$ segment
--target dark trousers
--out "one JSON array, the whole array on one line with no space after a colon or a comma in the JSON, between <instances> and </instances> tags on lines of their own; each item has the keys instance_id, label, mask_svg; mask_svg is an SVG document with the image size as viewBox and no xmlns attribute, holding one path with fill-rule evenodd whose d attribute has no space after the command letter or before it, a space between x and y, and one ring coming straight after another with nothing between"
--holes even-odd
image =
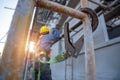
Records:
<instances>
[{"instance_id":1,"label":"dark trousers","mask_svg":"<svg viewBox=\"0 0 120 80\"><path fill-rule=\"evenodd\" d=\"M39 71L39 68L41 72L40 76L40 80L52 80L51 75L51 73L50 64L44 64L40 63L40 67L39 65L38 67L35 71L35 80L37 80ZM38 65L38 64L37 63L37 65Z\"/></svg>"},{"instance_id":2,"label":"dark trousers","mask_svg":"<svg viewBox=\"0 0 120 80\"><path fill-rule=\"evenodd\" d=\"M44 64L45 66L44 65L45 69L43 69L43 71L41 73L41 78L40 76L41 80L52 80L51 75L51 73L50 64ZM42 70L42 69L41 68L41 70Z\"/></svg>"}]
</instances>

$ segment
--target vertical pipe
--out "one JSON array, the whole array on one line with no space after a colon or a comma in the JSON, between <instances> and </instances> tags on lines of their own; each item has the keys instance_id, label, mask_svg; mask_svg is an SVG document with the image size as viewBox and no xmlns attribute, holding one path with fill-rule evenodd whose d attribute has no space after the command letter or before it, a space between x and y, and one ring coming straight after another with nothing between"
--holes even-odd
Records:
<instances>
[{"instance_id":1,"label":"vertical pipe","mask_svg":"<svg viewBox=\"0 0 120 80\"><path fill-rule=\"evenodd\" d=\"M71 80L74 80L74 62L73 57L70 58L72 59L71 66L71 70L72 68L71 75L72 76Z\"/></svg>"},{"instance_id":2,"label":"vertical pipe","mask_svg":"<svg viewBox=\"0 0 120 80\"><path fill-rule=\"evenodd\" d=\"M85 66L86 80L96 80L96 75L95 62L94 47L93 40L92 29L89 17L88 18L87 14L83 21L83 28L84 38L85 52ZM87 7L88 7L88 3L87 0L81 0L81 6L82 8Z\"/></svg>"},{"instance_id":3,"label":"vertical pipe","mask_svg":"<svg viewBox=\"0 0 120 80\"><path fill-rule=\"evenodd\" d=\"M67 60L65 60L65 80L67 80Z\"/></svg>"},{"instance_id":4,"label":"vertical pipe","mask_svg":"<svg viewBox=\"0 0 120 80\"><path fill-rule=\"evenodd\" d=\"M30 38L31 30L33 26L33 22L35 17L36 9L36 8L35 6L33 13L31 22L29 31L28 36L28 41L27 50L30 50L29 49L30 44L29 46L30 43ZM30 53L31 54L29 51L27 51L26 55L27 53L27 60L25 68L24 79L25 80L27 80L27 75L29 64Z\"/></svg>"}]
</instances>

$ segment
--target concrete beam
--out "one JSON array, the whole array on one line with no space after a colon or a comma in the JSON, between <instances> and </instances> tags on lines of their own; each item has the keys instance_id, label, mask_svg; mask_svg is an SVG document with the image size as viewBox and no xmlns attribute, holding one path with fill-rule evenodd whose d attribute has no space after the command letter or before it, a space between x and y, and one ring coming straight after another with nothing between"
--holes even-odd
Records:
<instances>
[{"instance_id":1,"label":"concrete beam","mask_svg":"<svg viewBox=\"0 0 120 80\"><path fill-rule=\"evenodd\" d=\"M116 17L120 15L120 5L117 6L107 13L106 12L104 16L105 18L106 23L107 22Z\"/></svg>"},{"instance_id":2,"label":"concrete beam","mask_svg":"<svg viewBox=\"0 0 120 80\"><path fill-rule=\"evenodd\" d=\"M0 65L0 76L2 76L2 79L5 80L23 80L23 76L25 64L26 53L25 50L27 37L29 29L29 28L31 21L32 15L34 8L34 1L32 0L19 0L17 6L16 10L15 11L11 25L9 30L7 39L5 47L3 52L2 59Z\"/></svg>"}]
</instances>

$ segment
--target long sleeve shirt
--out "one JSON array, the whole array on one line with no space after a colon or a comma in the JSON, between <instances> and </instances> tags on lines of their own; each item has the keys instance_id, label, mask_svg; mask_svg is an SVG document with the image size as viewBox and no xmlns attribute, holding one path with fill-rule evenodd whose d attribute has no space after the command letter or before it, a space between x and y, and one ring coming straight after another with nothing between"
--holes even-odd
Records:
<instances>
[{"instance_id":1,"label":"long sleeve shirt","mask_svg":"<svg viewBox=\"0 0 120 80\"><path fill-rule=\"evenodd\" d=\"M50 49L53 43L59 39L60 37L60 32L56 29L54 27L51 34L46 34L41 36L43 37L38 41L38 46L39 46L47 51L50 51Z\"/></svg>"}]
</instances>

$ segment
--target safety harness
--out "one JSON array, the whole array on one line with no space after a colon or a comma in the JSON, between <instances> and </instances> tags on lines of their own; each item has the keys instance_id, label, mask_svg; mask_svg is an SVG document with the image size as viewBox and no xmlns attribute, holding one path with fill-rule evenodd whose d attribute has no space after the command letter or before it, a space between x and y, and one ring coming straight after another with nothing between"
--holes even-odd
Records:
<instances>
[{"instance_id":1,"label":"safety harness","mask_svg":"<svg viewBox=\"0 0 120 80\"><path fill-rule=\"evenodd\" d=\"M64 29L64 34L65 42L65 46L66 52L65 53L63 52L59 54L55 57L50 59L49 61L47 60L43 60L39 59L39 62L45 64L50 63L48 64L52 64L64 61L65 60L70 56L77 57L83 46L84 41L83 38L85 36L82 35L74 44L70 41L69 30L69 23L66 23ZM98 18L96 14L92 9L88 8L81 8L81 11L85 13L90 15L91 19L92 23L91 21L92 24L91 24L93 32L94 31L95 31L98 25ZM41 72L39 68L38 79L39 80L40 80L40 74ZM42 70L46 69L45 68L45 66L43 66Z\"/></svg>"}]
</instances>

